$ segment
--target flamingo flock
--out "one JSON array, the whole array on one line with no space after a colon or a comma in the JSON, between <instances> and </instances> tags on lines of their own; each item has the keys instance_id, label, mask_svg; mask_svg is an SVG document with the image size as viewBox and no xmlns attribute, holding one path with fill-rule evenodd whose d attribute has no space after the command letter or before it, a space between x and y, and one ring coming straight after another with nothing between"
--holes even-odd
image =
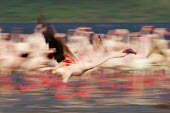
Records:
<instances>
[{"instance_id":1,"label":"flamingo flock","mask_svg":"<svg viewBox=\"0 0 170 113\"><path fill-rule=\"evenodd\" d=\"M164 34L167 32L166 29L161 29L155 28L148 26L147 28L143 27L140 33L136 36L132 36L135 35L131 33L126 29L118 29L109 31L108 34L97 34L87 30L92 30L89 28L85 28L81 27L75 30L73 34L69 35L69 42L67 43L59 42L59 45L64 49L57 49L56 45L50 46L51 42L47 42L46 36L49 35L55 40L54 34L43 33L48 29L42 29L42 31L37 31L26 38L24 38L22 42L17 42L10 40L5 40L1 38L0 43L0 62L1 60L0 69L0 74L6 76L10 75L15 71L20 71L29 74L46 73L54 75L54 77L45 79L38 83L27 86L18 85L20 90L25 91L28 89L36 88L40 85L47 84L47 88L55 85L50 82L57 80L62 79L62 86L64 91L65 86L63 85L68 83L72 76L80 76L88 71L92 71L96 69L111 67L119 67L120 70L124 68L131 68L135 70L138 69L146 70L153 66L153 64L157 63L164 63L168 66L170 63L170 50L168 46L168 41L163 38ZM65 98L77 95L87 95L83 92L78 92L70 96L66 96L56 95L57 98ZM56 53L61 50L62 56L62 60L58 60L54 53ZM150 34L151 29L154 33ZM61 86L59 83L58 86Z\"/></svg>"}]
</instances>

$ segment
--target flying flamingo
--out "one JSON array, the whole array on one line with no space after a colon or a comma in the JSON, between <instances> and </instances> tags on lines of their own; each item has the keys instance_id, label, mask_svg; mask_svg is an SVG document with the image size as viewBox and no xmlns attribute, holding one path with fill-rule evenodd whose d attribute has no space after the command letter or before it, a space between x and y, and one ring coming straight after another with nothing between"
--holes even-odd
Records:
<instances>
[{"instance_id":1,"label":"flying flamingo","mask_svg":"<svg viewBox=\"0 0 170 113\"><path fill-rule=\"evenodd\" d=\"M109 60L115 58L120 58L124 57L130 53L135 54L137 53L135 52L131 49L128 49L124 50L121 54L121 52L117 55L105 54L106 57L104 57L101 55L99 59L99 57L95 59L91 59L91 61L85 60L80 60L76 62L68 64L67 62L66 65L58 67L57 65L52 71L52 74L56 74L57 75L62 76L63 79L62 82L67 83L70 77L73 76L79 76L86 72L87 71L97 67Z\"/></svg>"}]
</instances>

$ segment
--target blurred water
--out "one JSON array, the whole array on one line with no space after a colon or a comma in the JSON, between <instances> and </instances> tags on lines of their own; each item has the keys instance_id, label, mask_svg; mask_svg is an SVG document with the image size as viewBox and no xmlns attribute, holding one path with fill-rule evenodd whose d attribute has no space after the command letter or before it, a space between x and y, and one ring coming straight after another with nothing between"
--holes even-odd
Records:
<instances>
[{"instance_id":1,"label":"blurred water","mask_svg":"<svg viewBox=\"0 0 170 113\"><path fill-rule=\"evenodd\" d=\"M81 26L82 27L91 27L94 32L97 33L103 33L105 34L109 31L107 30L120 29L127 29L131 32L139 32L142 26L155 26L157 28L166 28L170 29L170 23L161 22L163 23L158 22L160 23L51 23L51 25L53 25L59 33L67 33L68 31L68 29L74 29ZM12 32L12 28L23 28L23 33L30 34L34 32L34 29L36 25L36 23L0 23L0 26L4 28L3 32L6 33L6 32L8 33ZM170 40L170 37L168 36L167 35L166 39Z\"/></svg>"},{"instance_id":2,"label":"blurred water","mask_svg":"<svg viewBox=\"0 0 170 113\"><path fill-rule=\"evenodd\" d=\"M58 99L54 96L56 92L53 90L59 86L48 89L43 85L39 87L25 92L21 92L16 85L17 83L24 84L15 80L21 81L21 77L16 79L12 79L12 83L10 86L10 79L8 79L9 83L4 84L1 78L0 84L0 113L170 113L170 93L169 86L170 80L168 75L160 74L153 74L149 76L149 74L130 74L119 72L114 72L111 68L111 70L98 71L90 74L86 73L83 77L79 78L80 77L72 77L68 87L64 93L69 94L82 91L91 97L86 99L80 97L79 95L64 99ZM34 82L39 78L32 77ZM26 82L29 77L28 77L24 77Z\"/></svg>"}]
</instances>

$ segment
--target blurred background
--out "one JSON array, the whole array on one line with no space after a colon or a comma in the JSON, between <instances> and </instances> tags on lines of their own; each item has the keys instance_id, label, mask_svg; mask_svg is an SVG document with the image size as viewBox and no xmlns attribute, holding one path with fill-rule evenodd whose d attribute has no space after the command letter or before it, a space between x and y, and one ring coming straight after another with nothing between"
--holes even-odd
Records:
<instances>
[{"instance_id":1,"label":"blurred background","mask_svg":"<svg viewBox=\"0 0 170 113\"><path fill-rule=\"evenodd\" d=\"M168 0L13 0L9 1L5 0L0 0L0 113L170 113L170 40L170 1ZM47 42L45 32L50 25L54 29L53 36L54 40L61 41L63 46L68 48L80 61L92 61L96 59L100 62L108 56L105 53L101 55L103 48L109 53L115 55L127 48L132 48L138 55L130 55L124 58L110 60L101 65L96 68L85 73L80 77L71 77L68 84L63 84L61 80L56 79L56 75L49 72L59 63L52 59L48 45L44 42ZM67 61L65 66L70 66L73 61L69 58L65 56L70 55L68 51L63 51L64 57ZM65 62L63 59L61 62Z\"/></svg>"},{"instance_id":2,"label":"blurred background","mask_svg":"<svg viewBox=\"0 0 170 113\"><path fill-rule=\"evenodd\" d=\"M45 0L18 0L12 1L0 0L1 4L0 5L0 22L35 22L37 15L42 14L43 14L48 18L50 22L169 22L169 12L170 8L169 5L170 1L166 0L138 0L140 1L132 0L104 0L106 1L100 0L71 0L49 0L51 1Z\"/></svg>"}]
</instances>

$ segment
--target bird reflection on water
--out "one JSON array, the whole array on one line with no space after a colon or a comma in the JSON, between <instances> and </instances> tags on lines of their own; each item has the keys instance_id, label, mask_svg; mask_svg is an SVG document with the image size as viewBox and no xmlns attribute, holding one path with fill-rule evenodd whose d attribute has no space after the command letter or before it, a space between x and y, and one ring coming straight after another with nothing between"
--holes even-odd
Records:
<instances>
[{"instance_id":1,"label":"bird reflection on water","mask_svg":"<svg viewBox=\"0 0 170 113\"><path fill-rule=\"evenodd\" d=\"M81 78L75 77L71 80L67 89L64 93L67 94L73 94L77 92L84 92L88 94L89 98L84 98L78 95L63 99L59 99L55 98L53 94L56 93L55 87L47 89L43 86L37 87L39 88L32 89L26 92L21 92L15 88L15 83L11 84L1 85L0 92L0 98L1 102L0 107L1 112L8 113L39 113L39 112L44 113L62 112L71 113L69 112L84 113L88 112L97 113L101 113L106 112L111 113L111 111L126 113L137 113L154 112L156 113L161 112L166 113L170 112L169 108L170 102L169 94L170 94L169 90L169 86L170 80L169 76L161 73L146 73L134 74L123 72L118 71L111 69L102 69L102 71L98 70L90 74L86 72L86 75ZM6 80L1 79L1 83Z\"/></svg>"}]
</instances>

